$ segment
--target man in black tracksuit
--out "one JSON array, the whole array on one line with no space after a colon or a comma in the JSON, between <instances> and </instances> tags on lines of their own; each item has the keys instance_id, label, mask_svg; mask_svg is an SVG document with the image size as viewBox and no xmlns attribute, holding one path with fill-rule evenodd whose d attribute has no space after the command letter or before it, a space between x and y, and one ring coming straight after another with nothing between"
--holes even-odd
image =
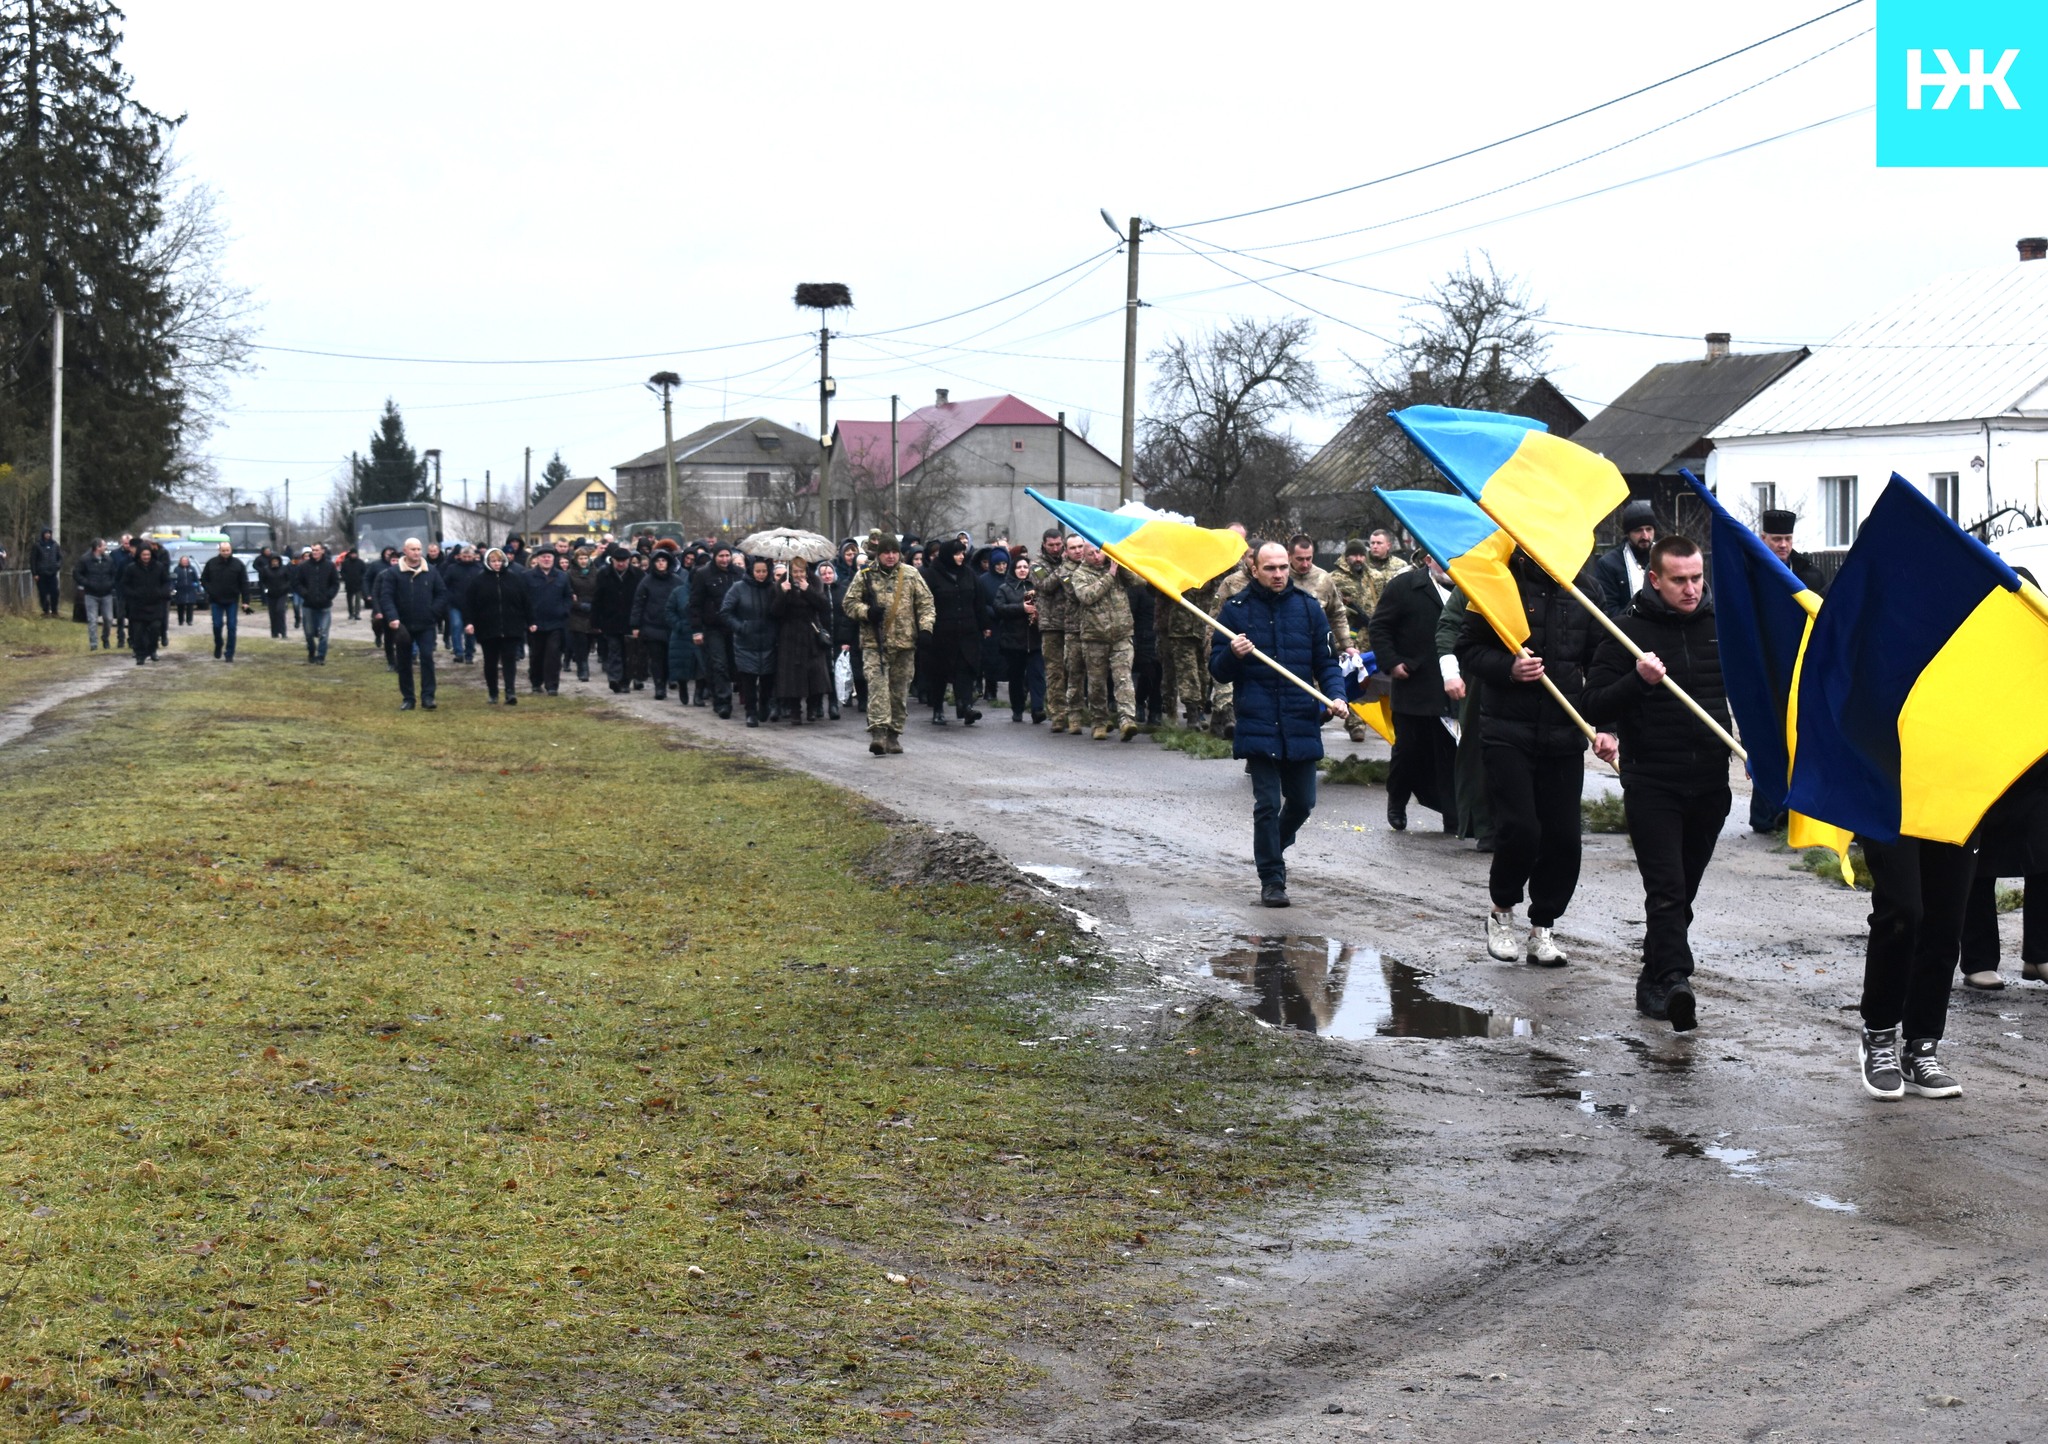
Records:
<instances>
[{"instance_id":1,"label":"man in black tracksuit","mask_svg":"<svg viewBox=\"0 0 2048 1444\"><path fill-rule=\"evenodd\" d=\"M1731 805L1728 748L1661 683L1668 676L1725 728L1730 726L1712 608L1705 595L1704 558L1691 540L1674 534L1655 543L1648 560L1645 584L1616 621L1646 655L1638 659L1611 637L1601 644L1588 674L1583 711L1601 730L1618 734L1627 825L1646 894L1646 932L1636 998L1639 1012L1686 1032L1696 1024L1696 1002L1689 980L1695 967L1687 936L1695 897Z\"/></svg>"},{"instance_id":2,"label":"man in black tracksuit","mask_svg":"<svg viewBox=\"0 0 2048 1444\"><path fill-rule=\"evenodd\" d=\"M1555 943L1551 928L1572 899L1580 869L1585 736L1541 684L1547 675L1565 699L1576 705L1584 691L1584 670L1595 652L1595 623L1578 602L1519 550L1510 563L1525 610L1530 637L1519 657L1506 648L1480 610L1469 609L1455 648L1463 679L1480 688L1477 712L1483 754L1487 801L1497 835L1489 882L1492 906L1487 922L1487 952L1498 961L1526 960L1541 967L1563 966L1569 959ZM1513 913L1528 888L1530 929L1524 946L1516 946ZM1582 593L1593 587L1590 571L1582 570L1575 583Z\"/></svg>"},{"instance_id":3,"label":"man in black tracksuit","mask_svg":"<svg viewBox=\"0 0 2048 1444\"><path fill-rule=\"evenodd\" d=\"M1435 649L1436 632L1452 583L1433 558L1422 557L1423 564L1408 567L1387 582L1371 615L1367 634L1378 670L1392 679L1392 707L1395 737L1387 784L1389 825L1399 832L1407 825L1406 802L1411 795L1442 816L1442 829L1449 834L1457 831L1454 773L1456 743L1445 724L1447 699Z\"/></svg>"}]
</instances>

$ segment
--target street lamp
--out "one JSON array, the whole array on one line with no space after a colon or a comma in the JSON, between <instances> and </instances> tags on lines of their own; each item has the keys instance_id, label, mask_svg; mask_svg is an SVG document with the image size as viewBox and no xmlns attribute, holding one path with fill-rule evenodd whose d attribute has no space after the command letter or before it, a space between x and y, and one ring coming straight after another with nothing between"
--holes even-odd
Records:
<instances>
[{"instance_id":1,"label":"street lamp","mask_svg":"<svg viewBox=\"0 0 2048 1444\"><path fill-rule=\"evenodd\" d=\"M842 283L799 283L795 289L794 304L800 308L817 310L820 317L820 377L819 396L820 416L819 439L821 454L818 482L818 530L837 535L830 508L829 486L832 442L829 425L830 400L836 392L836 383L830 375L828 312L837 309L850 309L853 303L849 287Z\"/></svg>"}]
</instances>

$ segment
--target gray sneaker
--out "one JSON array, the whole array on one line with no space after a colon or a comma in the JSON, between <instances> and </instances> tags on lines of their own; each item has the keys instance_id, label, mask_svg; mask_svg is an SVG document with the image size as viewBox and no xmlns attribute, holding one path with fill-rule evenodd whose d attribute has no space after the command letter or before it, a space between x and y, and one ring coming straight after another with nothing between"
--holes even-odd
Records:
<instances>
[{"instance_id":1,"label":"gray sneaker","mask_svg":"<svg viewBox=\"0 0 2048 1444\"><path fill-rule=\"evenodd\" d=\"M1859 1059L1862 1084L1871 1097L1886 1100L1897 1100L1905 1095L1905 1079L1900 1066L1898 1028L1874 1029L1864 1027L1859 1048Z\"/></svg>"},{"instance_id":2,"label":"gray sneaker","mask_svg":"<svg viewBox=\"0 0 2048 1444\"><path fill-rule=\"evenodd\" d=\"M1486 924L1487 950L1490 957L1498 961L1514 962L1520 954L1515 936L1513 910L1504 912L1490 910Z\"/></svg>"},{"instance_id":3,"label":"gray sneaker","mask_svg":"<svg viewBox=\"0 0 2048 1444\"><path fill-rule=\"evenodd\" d=\"M1958 1081L1944 1069L1937 1055L1939 1039L1917 1039L1906 1041L1903 1071L1904 1088L1927 1098L1947 1098L1959 1096L1962 1090Z\"/></svg>"}]
</instances>

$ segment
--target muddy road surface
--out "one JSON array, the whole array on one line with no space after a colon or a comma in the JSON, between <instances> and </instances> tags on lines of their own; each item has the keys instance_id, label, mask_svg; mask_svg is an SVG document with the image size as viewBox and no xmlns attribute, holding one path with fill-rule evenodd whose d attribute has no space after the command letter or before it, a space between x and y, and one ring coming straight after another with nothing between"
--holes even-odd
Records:
<instances>
[{"instance_id":1,"label":"muddy road surface","mask_svg":"<svg viewBox=\"0 0 2048 1444\"><path fill-rule=\"evenodd\" d=\"M1383 789L1329 786L1290 857L1291 911L1260 909L1249 854L1249 789L1239 764L1013 725L1000 707L972 730L912 719L902 757L870 758L856 714L837 724L752 729L642 694L611 700L681 731L850 786L931 824L974 832L1091 917L1119 953L1151 963L1164 989L1229 992L1274 1025L1315 1030L1364 1055L1386 1130L1385 1172L1358 1206L1290 1219L1280 1243L1220 1253L1193 1274L1189 1344L1148 1379L1109 1380L1078 1355L1012 1441L1584 1440L1633 1434L1713 1440L2032 1440L2048 1437L2048 1126L2048 986L1955 996L1945 1054L1967 1090L1960 1100L1877 1103L1861 1093L1854 1064L1865 899L1811 876L1732 817L1697 910L1701 1028L1682 1037L1632 1011L1643 907L1625 838L1588 836L1578 898L1558 929L1573 962L1555 972L1488 961L1482 943L1486 859L1438 833L1436 816L1413 804L1407 833L1387 828ZM2008 969L2017 969L2016 913L2007 917Z\"/></svg>"}]
</instances>

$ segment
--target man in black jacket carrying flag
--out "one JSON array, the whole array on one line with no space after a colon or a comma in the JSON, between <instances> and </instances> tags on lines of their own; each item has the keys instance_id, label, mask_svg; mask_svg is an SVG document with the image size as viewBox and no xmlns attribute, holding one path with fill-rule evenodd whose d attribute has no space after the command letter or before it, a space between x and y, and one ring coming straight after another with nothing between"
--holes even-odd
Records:
<instances>
[{"instance_id":1,"label":"man in black jacket carrying flag","mask_svg":"<svg viewBox=\"0 0 2048 1444\"><path fill-rule=\"evenodd\" d=\"M1731 805L1728 748L1661 683L1668 675L1725 728L1731 727L1711 605L1707 600L1703 557L1693 541L1673 534L1657 542L1649 554L1644 585L1616 621L1645 654L1638 659L1612 637L1601 645L1589 670L1583 705L1589 721L1618 734L1625 809L1634 852L1645 889L1647 926L1636 999L1640 1013L1686 1032L1696 1025L1696 1000L1689 983L1695 966L1688 935L1694 900Z\"/></svg>"}]
</instances>

